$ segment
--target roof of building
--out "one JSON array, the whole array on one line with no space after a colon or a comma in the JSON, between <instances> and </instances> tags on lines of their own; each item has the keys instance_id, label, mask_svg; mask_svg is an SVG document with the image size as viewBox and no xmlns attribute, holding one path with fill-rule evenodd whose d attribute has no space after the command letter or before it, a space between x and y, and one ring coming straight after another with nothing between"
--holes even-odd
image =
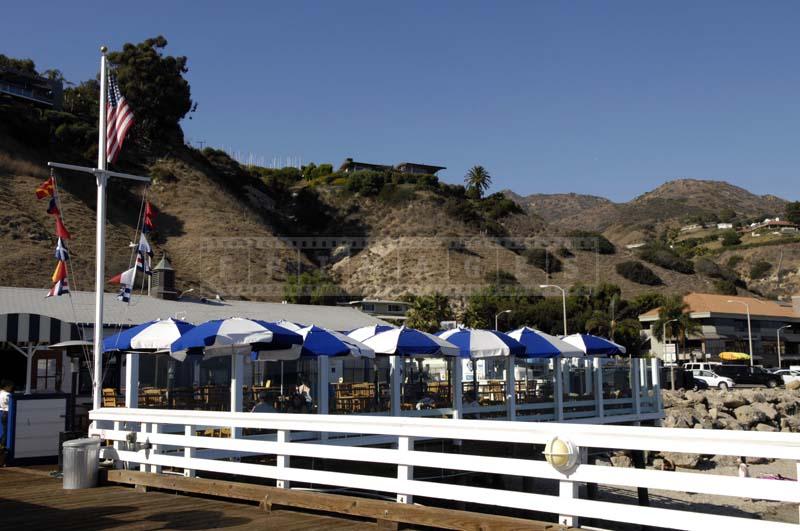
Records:
<instances>
[{"instance_id":1,"label":"roof of building","mask_svg":"<svg viewBox=\"0 0 800 531\"><path fill-rule=\"evenodd\" d=\"M394 167L399 168L405 165L410 165L428 169L434 173L441 170L446 169L446 167L434 165L426 164L411 162L400 162Z\"/></svg>"},{"instance_id":2,"label":"roof of building","mask_svg":"<svg viewBox=\"0 0 800 531\"><path fill-rule=\"evenodd\" d=\"M387 324L374 316L368 315L354 308L345 307L228 300L209 300L205 302L195 299L189 299L170 301L142 295L133 295L129 304L118 301L114 293L104 293L104 319L106 326L129 326L161 318L175 317L194 323L199 323L214 319L234 317L256 318L268 321L286 320L299 323L315 325L341 331L377 324ZM76 291L67 296L44 298L46 290L29 288L0 287L0 314L36 314L60 320L68 323L83 324L94 322L94 292Z\"/></svg>"},{"instance_id":3,"label":"roof of building","mask_svg":"<svg viewBox=\"0 0 800 531\"><path fill-rule=\"evenodd\" d=\"M365 299L353 301L348 302L347 304L353 306L357 306L363 303L367 303L369 304L373 303L386 304L394 304L407 306L411 306L413 304L405 301L391 300L375 299L371 299L365 298Z\"/></svg>"},{"instance_id":4,"label":"roof of building","mask_svg":"<svg viewBox=\"0 0 800 531\"><path fill-rule=\"evenodd\" d=\"M762 300L751 297L735 296L701 293L690 293L684 296L684 301L688 306L691 317L704 317L713 314L746 315L746 308L742 303L748 303L751 317L776 319L800 320L800 316L791 305L783 304L776 301ZM655 321L658 317L659 308L644 313L639 316L639 321ZM736 303L727 301L737 301Z\"/></svg>"}]
</instances>

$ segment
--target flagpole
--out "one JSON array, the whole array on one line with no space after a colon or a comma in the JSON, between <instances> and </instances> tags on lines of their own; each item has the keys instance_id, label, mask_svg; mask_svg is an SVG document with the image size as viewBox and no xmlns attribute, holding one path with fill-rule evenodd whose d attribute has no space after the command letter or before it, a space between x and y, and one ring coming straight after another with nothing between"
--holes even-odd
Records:
<instances>
[{"instance_id":1,"label":"flagpole","mask_svg":"<svg viewBox=\"0 0 800 531\"><path fill-rule=\"evenodd\" d=\"M101 46L99 114L98 139L98 157L96 177L97 181L97 217L96 240L95 311L94 336L94 371L93 394L93 409L99 409L101 405L103 373L102 369L103 315L103 302L105 278L105 236L106 202L107 163L106 154L107 116L107 69L106 46Z\"/></svg>"}]
</instances>

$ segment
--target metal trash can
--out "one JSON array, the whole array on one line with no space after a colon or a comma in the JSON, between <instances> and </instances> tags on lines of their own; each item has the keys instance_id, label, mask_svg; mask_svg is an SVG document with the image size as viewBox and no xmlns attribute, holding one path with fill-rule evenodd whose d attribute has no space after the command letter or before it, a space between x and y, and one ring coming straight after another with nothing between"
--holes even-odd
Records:
<instances>
[{"instance_id":1,"label":"metal trash can","mask_svg":"<svg viewBox=\"0 0 800 531\"><path fill-rule=\"evenodd\" d=\"M63 442L63 489L67 490L76 489L91 488L97 485L98 478L100 438L83 438Z\"/></svg>"}]
</instances>

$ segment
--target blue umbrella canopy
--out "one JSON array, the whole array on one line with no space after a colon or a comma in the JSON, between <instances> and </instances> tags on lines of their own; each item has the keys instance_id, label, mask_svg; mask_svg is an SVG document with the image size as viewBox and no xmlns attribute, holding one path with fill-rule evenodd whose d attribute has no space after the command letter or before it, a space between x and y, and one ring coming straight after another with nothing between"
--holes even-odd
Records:
<instances>
[{"instance_id":1,"label":"blue umbrella canopy","mask_svg":"<svg viewBox=\"0 0 800 531\"><path fill-rule=\"evenodd\" d=\"M297 333L303 336L304 340L301 355L306 356L345 356L349 355L354 357L371 358L375 358L375 351L369 347L358 341L339 332L334 331L315 326L310 326L298 330Z\"/></svg>"},{"instance_id":2,"label":"blue umbrella canopy","mask_svg":"<svg viewBox=\"0 0 800 531\"><path fill-rule=\"evenodd\" d=\"M138 325L104 339L103 352L114 351L169 351L170 345L195 327L191 323L169 318L164 320L155 320Z\"/></svg>"},{"instance_id":3,"label":"blue umbrella canopy","mask_svg":"<svg viewBox=\"0 0 800 531\"><path fill-rule=\"evenodd\" d=\"M626 348L623 346L601 337L589 334L573 334L563 338L564 341L578 348L587 355L617 355L626 353Z\"/></svg>"},{"instance_id":4,"label":"blue umbrella canopy","mask_svg":"<svg viewBox=\"0 0 800 531\"><path fill-rule=\"evenodd\" d=\"M558 356L567 357L581 357L585 355L584 352L577 347L558 338L535 329L528 327L523 327L508 333L509 336L518 341L525 347L525 352L524 356L530 358L550 358Z\"/></svg>"},{"instance_id":5,"label":"blue umbrella canopy","mask_svg":"<svg viewBox=\"0 0 800 531\"><path fill-rule=\"evenodd\" d=\"M458 347L434 335L414 329L403 327L399 328L389 327L389 329L378 333L361 341L374 350L376 354L407 356L458 356ZM347 335L352 338L359 339L354 336L362 329L358 329Z\"/></svg>"},{"instance_id":6,"label":"blue umbrella canopy","mask_svg":"<svg viewBox=\"0 0 800 531\"><path fill-rule=\"evenodd\" d=\"M524 355L525 347L519 342L508 335L498 331L464 328L458 328L440 332L439 336L458 347L460 358L484 358L515 355Z\"/></svg>"},{"instance_id":7,"label":"blue umbrella canopy","mask_svg":"<svg viewBox=\"0 0 800 531\"><path fill-rule=\"evenodd\" d=\"M248 354L252 351L275 351L275 359L297 359L303 340L301 336L274 323L264 321L240 318L230 318L231 319L214 320L198 325L171 344L170 351L175 358L182 359L189 353L201 352L207 357L218 355Z\"/></svg>"}]
</instances>

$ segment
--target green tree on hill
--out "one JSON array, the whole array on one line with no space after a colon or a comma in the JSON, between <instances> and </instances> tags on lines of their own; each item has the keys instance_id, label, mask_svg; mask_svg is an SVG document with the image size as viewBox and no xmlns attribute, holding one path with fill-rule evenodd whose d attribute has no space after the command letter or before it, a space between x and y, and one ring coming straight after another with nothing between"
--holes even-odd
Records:
<instances>
[{"instance_id":1,"label":"green tree on hill","mask_svg":"<svg viewBox=\"0 0 800 531\"><path fill-rule=\"evenodd\" d=\"M800 201L791 202L786 204L785 211L786 219L791 222L796 224L800 224Z\"/></svg>"},{"instance_id":2,"label":"green tree on hill","mask_svg":"<svg viewBox=\"0 0 800 531\"><path fill-rule=\"evenodd\" d=\"M682 348L685 348L686 341L689 336L700 331L701 327L700 323L692 319L690 316L688 304L685 303L682 295L674 295L665 297L664 301L659 310L659 319L654 323L653 334L660 342L664 340L664 331L666 328L666 334L668 338L679 338Z\"/></svg>"},{"instance_id":3,"label":"green tree on hill","mask_svg":"<svg viewBox=\"0 0 800 531\"><path fill-rule=\"evenodd\" d=\"M406 322L406 326L428 332L432 333L440 330L440 321L453 320L453 314L446 296L437 293L435 294L416 297L413 301L413 306L409 309Z\"/></svg>"},{"instance_id":4,"label":"green tree on hill","mask_svg":"<svg viewBox=\"0 0 800 531\"><path fill-rule=\"evenodd\" d=\"M483 166L476 165L469 170L465 177L465 182L467 186L467 191L479 198L483 197L484 193L488 189L492 182L491 176Z\"/></svg>"}]
</instances>

